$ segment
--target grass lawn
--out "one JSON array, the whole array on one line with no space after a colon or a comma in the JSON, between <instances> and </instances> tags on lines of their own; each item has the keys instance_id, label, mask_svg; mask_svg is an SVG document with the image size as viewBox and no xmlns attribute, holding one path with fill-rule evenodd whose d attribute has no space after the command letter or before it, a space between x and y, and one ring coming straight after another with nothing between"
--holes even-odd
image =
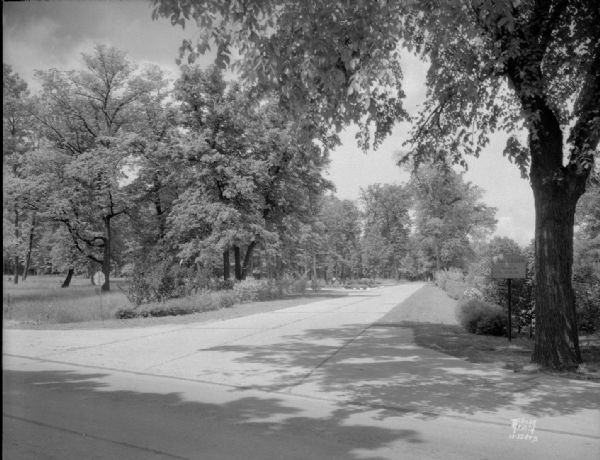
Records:
<instances>
[{"instance_id":1,"label":"grass lawn","mask_svg":"<svg viewBox=\"0 0 600 460\"><path fill-rule=\"evenodd\" d=\"M15 285L4 277L3 288L3 327L16 328L49 329L87 329L103 327L109 328L140 327L164 324L177 324L194 322L220 320L291 307L326 299L332 296L336 297L348 295L342 292L329 292L325 290L314 293L310 291L303 295L293 295L277 300L237 304L229 308L177 316L119 319L115 319L115 312L120 308L131 305L126 296L117 286L126 284L123 280L111 281L111 292L102 294L102 309L101 311L99 291L87 278L74 278L69 288L60 288L63 278L54 276L31 276L23 283Z\"/></svg>"},{"instance_id":2,"label":"grass lawn","mask_svg":"<svg viewBox=\"0 0 600 460\"><path fill-rule=\"evenodd\" d=\"M417 345L438 351L476 363L496 363L500 366L519 372L526 370L531 363L531 358L534 342L526 336L513 338L509 343L507 337L501 337L477 335L469 333L460 326L455 324L421 323L402 321L398 321L399 326L412 328ZM580 336L580 346L585 366L580 367L581 372L564 372L559 375L571 378L600 380L600 333L593 336ZM445 309L454 308L456 303L440 289L432 285L427 285L405 301L402 305L383 318L384 322L394 323L394 315L400 315L403 310L414 308L424 308L431 303L442 304Z\"/></svg>"},{"instance_id":3,"label":"grass lawn","mask_svg":"<svg viewBox=\"0 0 600 460\"><path fill-rule=\"evenodd\" d=\"M99 288L90 284L89 278L74 277L69 288L60 288L65 277L57 276L29 276L27 280L16 285L3 276L3 320L6 327L18 323L32 324L65 323L99 320L112 318L117 309L130 304L127 297L117 286L125 284L123 280L111 280L111 291L100 296Z\"/></svg>"}]
</instances>

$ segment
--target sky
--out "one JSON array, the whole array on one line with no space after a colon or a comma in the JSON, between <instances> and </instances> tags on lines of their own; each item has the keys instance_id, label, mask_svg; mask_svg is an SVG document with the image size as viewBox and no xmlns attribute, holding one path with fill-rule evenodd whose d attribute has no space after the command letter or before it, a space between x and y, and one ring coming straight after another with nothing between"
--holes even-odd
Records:
<instances>
[{"instance_id":1,"label":"sky","mask_svg":"<svg viewBox=\"0 0 600 460\"><path fill-rule=\"evenodd\" d=\"M81 67L81 53L91 53L95 44L112 45L126 52L129 58L137 64L154 63L168 71L171 78L177 79L178 68L175 62L183 38L197 38L198 32L191 23L183 30L178 26L174 28L167 19L151 20L151 3L141 0L119 1L88 0L84 1L2 2L3 38L3 62L12 65L14 71L27 81L33 92L40 87L34 77L35 70L57 69L68 70ZM471 159L464 178L485 190L483 201L488 205L497 208L497 235L510 237L522 245L528 245L534 234L534 208L532 192L528 182L520 177L518 169L502 156L506 135L498 134L493 136L489 145L478 159ZM365 153L357 147L352 127L341 133L342 145L333 151L327 176L336 185L336 194L339 198L357 200L361 190L375 183L399 184L408 180L408 174L395 164L396 152L402 149L410 128L406 122L397 125L391 134L377 150ZM426 64L407 54L403 59L405 107L410 114L416 114L420 104L424 101ZM205 57L198 62L208 64L211 57Z\"/></svg>"}]
</instances>

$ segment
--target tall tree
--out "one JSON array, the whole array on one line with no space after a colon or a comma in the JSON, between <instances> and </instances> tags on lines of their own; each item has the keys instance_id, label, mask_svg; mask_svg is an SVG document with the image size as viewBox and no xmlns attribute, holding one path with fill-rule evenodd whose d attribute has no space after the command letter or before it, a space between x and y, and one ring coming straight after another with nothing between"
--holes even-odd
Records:
<instances>
[{"instance_id":1,"label":"tall tree","mask_svg":"<svg viewBox=\"0 0 600 460\"><path fill-rule=\"evenodd\" d=\"M100 264L105 277L102 290L110 290L111 249L115 221L122 218L133 203L129 187L123 184L125 167L130 155L127 133L139 115L137 103L147 94L159 90L164 84L162 76L153 70L138 73L122 51L98 44L92 54L83 54L85 71L59 71L55 69L36 73L43 86L41 99L45 102L37 117L44 129L44 134L51 144L48 150L47 193L42 199L47 204L46 212L54 220L63 223L70 234L77 249L88 258Z\"/></svg>"},{"instance_id":2,"label":"tall tree","mask_svg":"<svg viewBox=\"0 0 600 460\"><path fill-rule=\"evenodd\" d=\"M495 209L487 206L482 201L483 192L479 187L464 181L463 174L457 173L447 163L439 162L428 165L423 164L414 172L408 187L413 197L415 214L414 233L420 247L426 257L428 264L425 271L445 269L452 267L465 268L472 253L471 243L488 235L495 227L496 221L494 217Z\"/></svg>"},{"instance_id":3,"label":"tall tree","mask_svg":"<svg viewBox=\"0 0 600 460\"><path fill-rule=\"evenodd\" d=\"M27 277L28 263L31 258L31 254L36 225L36 211L27 198L30 187L27 181L27 169L28 156L37 144L37 136L33 118L31 115L32 103L26 83L9 65L3 63L3 174L4 178L3 197L3 217L4 225L8 225L12 230L3 241L3 253L12 259L13 271L13 283L18 284L21 259L25 261L23 279Z\"/></svg>"},{"instance_id":4,"label":"tall tree","mask_svg":"<svg viewBox=\"0 0 600 460\"><path fill-rule=\"evenodd\" d=\"M362 265L374 275L399 278L400 276L402 259L406 256L411 224L409 213L411 203L410 194L403 186L386 184L374 184L361 191L361 200L363 209L364 229L362 243L364 257Z\"/></svg>"},{"instance_id":5,"label":"tall tree","mask_svg":"<svg viewBox=\"0 0 600 460\"><path fill-rule=\"evenodd\" d=\"M176 84L176 96L181 101L185 127L190 131L180 162L182 171L183 189L169 218L171 233L179 236L183 257L206 257L208 262L216 259L216 251L223 253L224 276L227 277L230 251L233 250L236 279L243 279L248 273L252 255L258 244L279 245L281 235L294 219L301 219L309 213L306 196L320 192L329 185L320 175L327 158L317 146L303 143L286 121L280 110L265 96L258 97L251 92L244 91L237 85L226 85L219 70L214 67L205 71L195 67L184 67L180 78Z\"/></svg>"},{"instance_id":6,"label":"tall tree","mask_svg":"<svg viewBox=\"0 0 600 460\"><path fill-rule=\"evenodd\" d=\"M204 29L197 47L186 40L180 54L192 56L204 51L212 38L217 44L217 61L226 64L235 46L244 59L239 67L243 77L280 88L281 100L298 111L300 120L312 119L311 126L337 126L350 121L375 126L375 143L388 133L395 120L402 119L400 45L429 60L427 101L414 123L413 147L408 155L419 160L439 151L461 164L468 154L478 155L488 141L490 132L501 129L513 132L524 129L528 136L524 146L517 135L510 138L504 153L530 178L535 200L536 334L533 361L554 368L574 367L581 361L576 323L575 301L571 280L573 253L573 228L575 208L593 165L600 136L600 3L595 0L467 0L460 2L391 2L372 0L353 2L316 0L304 2L277 0L245 2L219 2L154 0L153 17L169 17L174 25L194 20ZM369 130L363 129L365 141ZM569 133L565 140L563 129Z\"/></svg>"},{"instance_id":7,"label":"tall tree","mask_svg":"<svg viewBox=\"0 0 600 460\"><path fill-rule=\"evenodd\" d=\"M362 270L360 244L361 232L361 214L357 205L352 200L341 200L334 196L325 196L322 202L319 219L322 224L324 244L322 251L326 255L331 276L343 280L360 277Z\"/></svg>"}]
</instances>

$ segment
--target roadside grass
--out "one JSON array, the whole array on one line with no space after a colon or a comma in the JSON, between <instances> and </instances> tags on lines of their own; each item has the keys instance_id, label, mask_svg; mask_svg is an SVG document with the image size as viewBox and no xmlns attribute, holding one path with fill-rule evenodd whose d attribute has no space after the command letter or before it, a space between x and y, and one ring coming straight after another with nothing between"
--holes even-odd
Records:
<instances>
[{"instance_id":1,"label":"roadside grass","mask_svg":"<svg viewBox=\"0 0 600 460\"><path fill-rule=\"evenodd\" d=\"M16 285L4 277L3 282L3 320L6 326L16 323L32 324L51 323L66 323L99 320L111 318L118 309L130 304L127 298L117 287L122 281L111 281L113 291L102 293L101 299L99 288L90 284L90 279L75 277L68 288L60 288L63 278L55 276L29 276L27 280Z\"/></svg>"},{"instance_id":2,"label":"roadside grass","mask_svg":"<svg viewBox=\"0 0 600 460\"><path fill-rule=\"evenodd\" d=\"M160 325L183 324L214 321L221 321L255 314L268 312L316 302L333 297L345 296L342 294L331 294L320 292L315 294L309 293L302 295L295 295L283 299L236 304L231 307L218 310L214 310L183 315L155 317L139 317L127 319L118 319L114 317L103 320L94 320L82 322L62 323L51 324L47 323L25 323L8 325L12 327L22 329L47 329L58 330L116 328L128 328L147 327Z\"/></svg>"},{"instance_id":3,"label":"roadside grass","mask_svg":"<svg viewBox=\"0 0 600 460\"><path fill-rule=\"evenodd\" d=\"M466 331L462 326L454 324L420 323L400 321L398 325L411 328L414 334L415 341L418 346L431 349L475 363L495 363L499 366L518 372L529 370L534 343L526 334L517 337L513 337L511 342L505 337L472 334ZM599 380L600 376L600 333L592 336L580 336L580 347L584 363L577 372L561 372L556 374L568 378ZM443 302L447 308L455 308L456 301L452 300L440 289L432 285L427 285L405 301L399 309L404 308L419 307L428 302ZM387 322L394 322L393 314L386 316Z\"/></svg>"},{"instance_id":4,"label":"roadside grass","mask_svg":"<svg viewBox=\"0 0 600 460\"><path fill-rule=\"evenodd\" d=\"M193 296L170 300L162 304L158 303L143 305L142 309L149 310L155 308L166 309L180 309L188 314L169 316L116 319L116 313L120 310L134 308L119 287L123 288L126 283L122 280L111 281L112 292L102 294L102 313L100 307L99 288L91 285L88 278L74 278L69 288L59 288L63 278L54 276L28 277L25 282L14 285L4 277L3 288L3 325L10 328L59 329L133 327L139 327L163 324L179 324L193 322L226 319L267 311L282 309L348 294L326 290L286 296L276 300L239 303L228 302L221 303L222 292L209 293L209 297L214 297L216 300L200 307L196 304Z\"/></svg>"},{"instance_id":5,"label":"roadside grass","mask_svg":"<svg viewBox=\"0 0 600 460\"><path fill-rule=\"evenodd\" d=\"M500 337L472 334L465 331L461 326L442 324L412 323L405 323L405 327L410 327L413 331L416 344L423 347L430 348L475 363L494 363L517 372L526 371L531 364L531 357L534 345L534 340L524 336L513 338L510 343L506 337ZM580 336L580 349L584 363L577 372L562 372L558 375L570 378L600 380L600 334L591 336Z\"/></svg>"}]
</instances>

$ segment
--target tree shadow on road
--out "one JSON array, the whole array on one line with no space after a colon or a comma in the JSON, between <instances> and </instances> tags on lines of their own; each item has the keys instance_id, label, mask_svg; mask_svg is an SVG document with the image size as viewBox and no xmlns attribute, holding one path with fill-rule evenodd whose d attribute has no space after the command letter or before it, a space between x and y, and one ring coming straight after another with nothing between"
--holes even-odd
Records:
<instances>
[{"instance_id":1,"label":"tree shadow on road","mask_svg":"<svg viewBox=\"0 0 600 460\"><path fill-rule=\"evenodd\" d=\"M396 415L400 412L415 412L427 417L450 415L493 414L501 409L528 414L535 417L573 414L586 409L600 410L599 385L589 382L568 380L542 375L515 374L491 364L475 364L429 349L415 346L411 328L390 324L383 324L363 330L360 335L356 325L351 324L341 328L308 330L301 334L282 337L280 343L258 346L236 344L211 348L210 351L235 353L237 363L251 369L253 363L265 369L273 369L270 381L258 388L269 391L291 391L298 394L333 393L349 402L384 409L382 416ZM296 369L295 377L291 380L289 369Z\"/></svg>"},{"instance_id":2,"label":"tree shadow on road","mask_svg":"<svg viewBox=\"0 0 600 460\"><path fill-rule=\"evenodd\" d=\"M85 437L132 452L136 449L148 454L148 458L225 458L229 459L272 458L301 459L311 458L380 460L385 457L364 454L400 441L416 445L423 443L418 431L411 429L394 429L347 422L352 413L357 411L353 408L335 408L312 415L300 404L294 405L289 399L269 395L257 396L257 391L245 397L243 392L225 391L229 400L220 402L202 401L202 386L198 384L195 391L190 392L190 382L185 382L180 392L177 380L173 379L172 391L133 391L115 384L110 378L111 373L89 373L70 371L27 371L5 370L3 400L5 420L27 421L79 437ZM110 458L106 453L96 452L94 458ZM19 432L18 436L28 436L27 432Z\"/></svg>"}]
</instances>

